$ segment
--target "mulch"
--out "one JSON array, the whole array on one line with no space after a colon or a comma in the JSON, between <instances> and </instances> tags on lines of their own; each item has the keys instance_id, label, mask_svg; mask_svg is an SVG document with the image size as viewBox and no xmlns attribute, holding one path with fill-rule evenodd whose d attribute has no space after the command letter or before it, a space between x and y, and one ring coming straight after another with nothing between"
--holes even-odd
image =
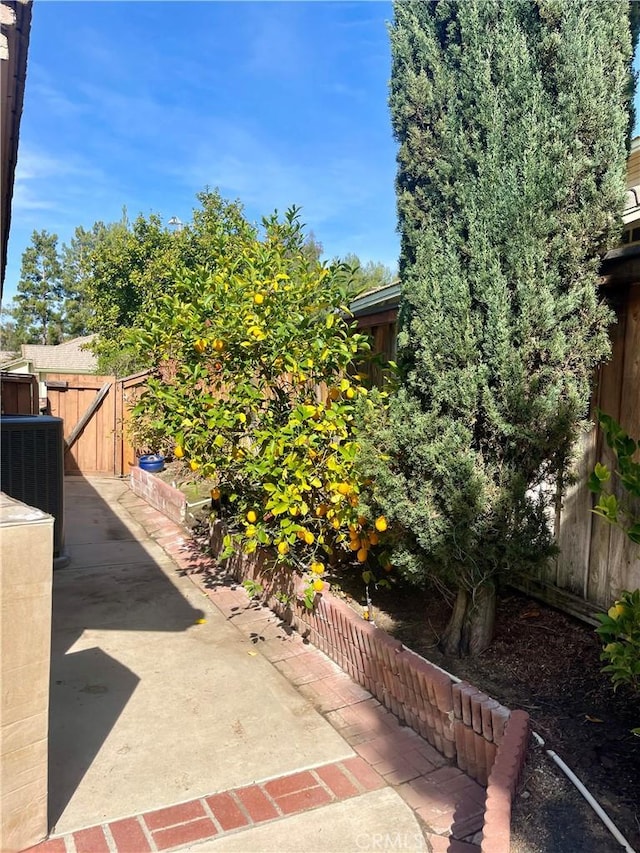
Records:
<instances>
[{"instance_id":1,"label":"mulch","mask_svg":"<svg viewBox=\"0 0 640 853\"><path fill-rule=\"evenodd\" d=\"M478 657L454 658L442 654L436 646L450 614L450 605L437 590L419 591L396 582L391 590L380 589L372 592L374 622L431 661L482 690L512 709L521 708L529 713L533 729L544 739L547 747L557 752L588 788L633 846L640 851L640 739L629 731L640 724L640 697L623 688L615 692L599 658L601 647L593 627L507 588L499 597L495 639L491 647ZM541 750L532 749L524 772L520 798L514 811L514 830L520 839L513 849L525 853L578 850L599 853L620 849L586 803ZM338 580L344 594L356 608L365 609L364 585L353 577L343 576Z\"/></svg>"}]
</instances>

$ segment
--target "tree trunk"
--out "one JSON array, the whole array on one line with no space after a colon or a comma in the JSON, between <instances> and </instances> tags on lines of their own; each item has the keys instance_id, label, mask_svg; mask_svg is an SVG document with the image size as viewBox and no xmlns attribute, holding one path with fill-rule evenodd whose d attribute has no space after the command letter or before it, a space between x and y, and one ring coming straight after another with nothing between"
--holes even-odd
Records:
<instances>
[{"instance_id":1,"label":"tree trunk","mask_svg":"<svg viewBox=\"0 0 640 853\"><path fill-rule=\"evenodd\" d=\"M477 655L484 651L491 643L494 635L496 602L496 590L494 584L484 584L476 589L474 595L465 589L459 588L451 617L440 642L440 650L446 654L454 656Z\"/></svg>"}]
</instances>

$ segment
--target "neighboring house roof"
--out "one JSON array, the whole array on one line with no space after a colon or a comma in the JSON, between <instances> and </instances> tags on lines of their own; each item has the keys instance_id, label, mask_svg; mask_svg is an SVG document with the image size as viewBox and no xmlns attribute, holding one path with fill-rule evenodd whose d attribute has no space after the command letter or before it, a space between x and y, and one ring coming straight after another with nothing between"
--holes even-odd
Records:
<instances>
[{"instance_id":1,"label":"neighboring house roof","mask_svg":"<svg viewBox=\"0 0 640 853\"><path fill-rule=\"evenodd\" d=\"M391 283L374 288L361 294L355 299L351 303L349 307L355 317L361 317L398 307L401 288L400 281L397 279Z\"/></svg>"},{"instance_id":2,"label":"neighboring house roof","mask_svg":"<svg viewBox=\"0 0 640 853\"><path fill-rule=\"evenodd\" d=\"M33 372L72 372L94 373L97 368L97 359L93 352L83 348L94 339L95 334L77 338L58 345L42 345L22 344L21 349L21 355L8 364L4 365L6 369L28 363Z\"/></svg>"},{"instance_id":3,"label":"neighboring house roof","mask_svg":"<svg viewBox=\"0 0 640 853\"><path fill-rule=\"evenodd\" d=\"M4 0L0 5L0 295L6 269L7 251L15 170L17 160L19 129L23 105L32 5L31 0Z\"/></svg>"}]
</instances>

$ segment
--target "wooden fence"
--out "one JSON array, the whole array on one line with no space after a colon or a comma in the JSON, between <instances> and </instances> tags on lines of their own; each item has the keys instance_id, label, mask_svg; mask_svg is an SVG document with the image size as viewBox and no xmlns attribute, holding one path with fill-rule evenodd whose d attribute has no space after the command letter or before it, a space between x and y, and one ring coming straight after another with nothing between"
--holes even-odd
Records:
<instances>
[{"instance_id":1,"label":"wooden fence","mask_svg":"<svg viewBox=\"0 0 640 853\"><path fill-rule=\"evenodd\" d=\"M46 413L63 419L65 444L65 474L95 476L128 476L130 467L136 464L136 453L127 431L132 409L145 385L149 372L145 371L122 379L109 375L50 373L46 375ZM3 414L39 414L39 382L34 375L2 372L0 376L0 396Z\"/></svg>"},{"instance_id":2,"label":"wooden fence","mask_svg":"<svg viewBox=\"0 0 640 853\"><path fill-rule=\"evenodd\" d=\"M614 469L614 460L599 428L594 426L582 439L576 455L575 484L570 487L556 513L555 534L560 554L540 573L517 584L518 588L596 625L595 614L607 609L622 589L640 589L640 546L634 544L620 531L593 514L594 499L586 484L597 460ZM595 420L595 411L598 407L619 421L632 437L640 440L640 283L640 258L633 266L625 265L625 280L618 271L608 295L618 320L611 328L612 358L599 371L595 380L590 417ZM389 358L395 358L397 308L391 309L358 318L358 330L371 333L373 351ZM380 369L371 370L372 381L379 381Z\"/></svg>"},{"instance_id":3,"label":"wooden fence","mask_svg":"<svg viewBox=\"0 0 640 853\"><path fill-rule=\"evenodd\" d=\"M588 478L598 460L615 470L615 458L605 441L599 427L593 427L582 439L578 455L575 484L570 487L556 516L556 540L561 553L537 578L532 578L522 587L571 612L593 622L595 613L607 609L621 590L640 588L640 547L630 541L626 535L592 513L594 498L587 486ZM612 298L618 321L611 329L612 357L598 372L592 400L592 420L596 418L595 409L599 408L619 421L632 438L640 438L640 283L621 287ZM617 489L619 500L626 500L623 490Z\"/></svg>"},{"instance_id":4,"label":"wooden fence","mask_svg":"<svg viewBox=\"0 0 640 853\"><path fill-rule=\"evenodd\" d=\"M36 377L29 374L15 374L3 371L0 375L0 399L2 414L13 415L23 415L38 414L39 409L38 384Z\"/></svg>"}]
</instances>

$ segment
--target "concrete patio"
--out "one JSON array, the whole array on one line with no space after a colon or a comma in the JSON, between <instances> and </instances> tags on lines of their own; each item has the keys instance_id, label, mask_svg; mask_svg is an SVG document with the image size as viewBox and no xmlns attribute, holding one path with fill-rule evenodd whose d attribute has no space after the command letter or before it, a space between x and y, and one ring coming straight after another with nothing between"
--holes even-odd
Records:
<instances>
[{"instance_id":1,"label":"concrete patio","mask_svg":"<svg viewBox=\"0 0 640 853\"><path fill-rule=\"evenodd\" d=\"M66 483L66 543L71 563L54 574L50 741L50 840L36 848L43 853L131 853L167 849L210 851L314 850L332 852L377 849L472 851L478 847L447 837L458 820L457 838L471 837L482 827L483 789L443 759L415 733L408 730L321 653L286 632L270 611L250 604L243 589L222 584L207 590L185 575L181 531L131 493L124 481L69 478Z\"/></svg>"}]
</instances>

